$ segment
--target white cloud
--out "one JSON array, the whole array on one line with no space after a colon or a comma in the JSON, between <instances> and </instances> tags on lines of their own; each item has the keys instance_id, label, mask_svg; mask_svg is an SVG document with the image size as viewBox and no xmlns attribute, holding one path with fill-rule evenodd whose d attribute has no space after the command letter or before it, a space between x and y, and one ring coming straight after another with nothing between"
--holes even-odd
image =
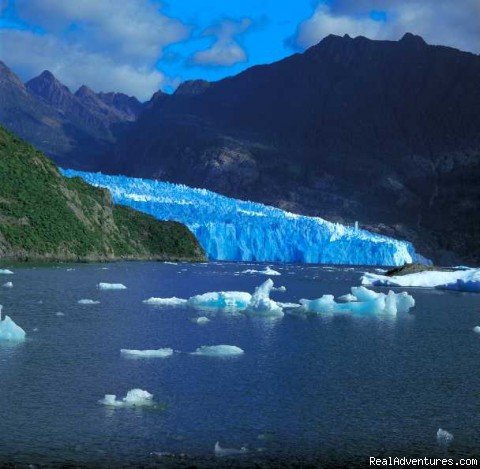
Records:
<instances>
[{"instance_id":1,"label":"white cloud","mask_svg":"<svg viewBox=\"0 0 480 469\"><path fill-rule=\"evenodd\" d=\"M298 29L293 42L298 47L303 49L315 44L329 34L357 36L361 35L374 39L386 39L397 40L406 32L411 32L422 36L428 43L446 45L477 53L480 53L480 0L414 0L339 0L333 4L319 3L311 17L299 25ZM375 21L368 16L372 10L382 11L386 12L387 21Z\"/></svg>"},{"instance_id":2,"label":"white cloud","mask_svg":"<svg viewBox=\"0 0 480 469\"><path fill-rule=\"evenodd\" d=\"M41 34L26 30L1 30L0 58L20 74L25 80L48 68L63 82L73 89L85 84L97 91L120 91L135 95L141 99L147 99L165 83L166 77L156 69L156 63L168 45L189 38L190 28L179 21L171 18L161 12L159 3L154 0L15 0L16 13L35 30L41 29Z\"/></svg>"},{"instance_id":3,"label":"white cloud","mask_svg":"<svg viewBox=\"0 0 480 469\"><path fill-rule=\"evenodd\" d=\"M191 58L191 62L197 65L208 66L231 66L248 60L246 52L238 42L236 38L247 31L253 23L250 19L246 18L237 22L227 19L214 26L207 29L202 33L203 37L215 36L215 41L211 47L205 50L196 52Z\"/></svg>"},{"instance_id":4,"label":"white cloud","mask_svg":"<svg viewBox=\"0 0 480 469\"><path fill-rule=\"evenodd\" d=\"M102 54L87 52L77 45L66 44L52 35L38 35L28 31L6 30L0 30L0 58L10 67L19 73L21 77L25 80L37 75L46 69L50 71L73 91L84 84L97 91L119 91L136 96L140 99L147 99L166 82L166 77L160 72L150 67L134 67L126 63L118 62Z\"/></svg>"}]
</instances>

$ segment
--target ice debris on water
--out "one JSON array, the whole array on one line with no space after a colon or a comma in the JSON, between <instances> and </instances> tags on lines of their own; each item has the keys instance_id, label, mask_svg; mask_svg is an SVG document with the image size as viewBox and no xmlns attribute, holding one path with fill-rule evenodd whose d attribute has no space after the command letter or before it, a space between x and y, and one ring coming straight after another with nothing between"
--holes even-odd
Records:
<instances>
[{"instance_id":1,"label":"ice debris on water","mask_svg":"<svg viewBox=\"0 0 480 469\"><path fill-rule=\"evenodd\" d=\"M164 306L179 306L187 304L187 300L181 299L176 297L166 298L158 298L152 297L146 300L143 300L143 303L151 305Z\"/></svg>"},{"instance_id":2,"label":"ice debris on water","mask_svg":"<svg viewBox=\"0 0 480 469\"><path fill-rule=\"evenodd\" d=\"M10 275L15 273L10 270L6 269L0 269L0 274Z\"/></svg>"},{"instance_id":3,"label":"ice debris on water","mask_svg":"<svg viewBox=\"0 0 480 469\"><path fill-rule=\"evenodd\" d=\"M120 283L106 283L102 282L98 284L98 288L101 290L123 290L127 288L126 286Z\"/></svg>"},{"instance_id":4,"label":"ice debris on water","mask_svg":"<svg viewBox=\"0 0 480 469\"><path fill-rule=\"evenodd\" d=\"M230 345L220 345L206 346L207 345L197 348L195 352L192 352L192 355L196 355L212 357L227 357L236 356L244 354L244 350L239 347Z\"/></svg>"},{"instance_id":5,"label":"ice debris on water","mask_svg":"<svg viewBox=\"0 0 480 469\"><path fill-rule=\"evenodd\" d=\"M338 303L335 299L333 295L325 295L320 298L312 300L302 299L300 301L305 311L320 314L350 313L363 314L394 314L407 312L416 305L413 297L407 293L403 292L396 294L391 290L387 294L375 292L364 287L351 287L351 295L357 300L344 303Z\"/></svg>"},{"instance_id":6,"label":"ice debris on water","mask_svg":"<svg viewBox=\"0 0 480 469\"><path fill-rule=\"evenodd\" d=\"M0 341L23 341L26 335L25 331L19 326L8 316L5 316L2 320L2 307L0 304Z\"/></svg>"},{"instance_id":7,"label":"ice debris on water","mask_svg":"<svg viewBox=\"0 0 480 469\"><path fill-rule=\"evenodd\" d=\"M245 447L241 447L240 449L232 448L222 448L219 443L218 440L215 445L214 450L215 456L220 457L239 455L245 454L249 450Z\"/></svg>"},{"instance_id":8,"label":"ice debris on water","mask_svg":"<svg viewBox=\"0 0 480 469\"><path fill-rule=\"evenodd\" d=\"M100 301L98 301L90 299L80 299L79 301L78 299L78 304L85 305L93 305L100 304Z\"/></svg>"},{"instance_id":9,"label":"ice debris on water","mask_svg":"<svg viewBox=\"0 0 480 469\"><path fill-rule=\"evenodd\" d=\"M383 286L414 287L433 288L444 290L449 290L467 292L480 292L480 269L474 269L470 268L468 269L445 271L426 271L405 275L388 277L388 276L366 273L361 278L362 285Z\"/></svg>"},{"instance_id":10,"label":"ice debris on water","mask_svg":"<svg viewBox=\"0 0 480 469\"><path fill-rule=\"evenodd\" d=\"M480 326L476 326L473 328L473 332L477 333L475 334L480 334Z\"/></svg>"},{"instance_id":11,"label":"ice debris on water","mask_svg":"<svg viewBox=\"0 0 480 469\"><path fill-rule=\"evenodd\" d=\"M270 293L274 286L273 280L269 279L261 285L257 287L245 311L248 315L274 316L278 316L280 317L284 315L282 308L278 303L270 299Z\"/></svg>"},{"instance_id":12,"label":"ice debris on water","mask_svg":"<svg viewBox=\"0 0 480 469\"><path fill-rule=\"evenodd\" d=\"M445 430L441 428L439 428L436 435L437 439L437 442L442 445L448 445L452 442L454 438L452 434Z\"/></svg>"},{"instance_id":13,"label":"ice debris on water","mask_svg":"<svg viewBox=\"0 0 480 469\"><path fill-rule=\"evenodd\" d=\"M188 305L198 309L215 309L238 310L242 310L247 307L251 299L252 295L246 292L228 291L226 292L210 292L194 296L188 299Z\"/></svg>"},{"instance_id":14,"label":"ice debris on water","mask_svg":"<svg viewBox=\"0 0 480 469\"><path fill-rule=\"evenodd\" d=\"M350 302L357 301L357 299L353 294L349 293L341 296L337 298L337 301L344 302Z\"/></svg>"},{"instance_id":15,"label":"ice debris on water","mask_svg":"<svg viewBox=\"0 0 480 469\"><path fill-rule=\"evenodd\" d=\"M56 312L55 315L59 317L62 317L66 315L62 312Z\"/></svg>"},{"instance_id":16,"label":"ice debris on water","mask_svg":"<svg viewBox=\"0 0 480 469\"><path fill-rule=\"evenodd\" d=\"M153 395L147 391L140 389L131 389L123 399L117 401L116 395L112 394L106 394L103 399L100 400L99 403L110 407L147 407L154 406Z\"/></svg>"},{"instance_id":17,"label":"ice debris on water","mask_svg":"<svg viewBox=\"0 0 480 469\"><path fill-rule=\"evenodd\" d=\"M11 282L5 282L7 283L3 284L3 287L7 288L11 288L13 287L13 283Z\"/></svg>"},{"instance_id":18,"label":"ice debris on water","mask_svg":"<svg viewBox=\"0 0 480 469\"><path fill-rule=\"evenodd\" d=\"M282 274L281 273L275 270L274 270L269 266L267 266L264 270L248 269L241 272L241 273L248 274L260 274L270 276L279 276Z\"/></svg>"},{"instance_id":19,"label":"ice debris on water","mask_svg":"<svg viewBox=\"0 0 480 469\"><path fill-rule=\"evenodd\" d=\"M134 358L166 358L172 356L174 352L172 348L160 348L162 349L146 350L122 349L120 351L123 355Z\"/></svg>"}]
</instances>

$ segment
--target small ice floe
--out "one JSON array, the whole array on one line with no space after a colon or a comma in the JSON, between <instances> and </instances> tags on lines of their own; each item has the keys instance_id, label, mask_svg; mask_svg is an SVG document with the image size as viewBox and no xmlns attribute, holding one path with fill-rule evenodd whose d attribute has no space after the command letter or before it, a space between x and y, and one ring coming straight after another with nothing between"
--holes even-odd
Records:
<instances>
[{"instance_id":1,"label":"small ice floe","mask_svg":"<svg viewBox=\"0 0 480 469\"><path fill-rule=\"evenodd\" d=\"M480 334L480 326L476 326L473 328L473 332L477 334Z\"/></svg>"},{"instance_id":2,"label":"small ice floe","mask_svg":"<svg viewBox=\"0 0 480 469\"><path fill-rule=\"evenodd\" d=\"M162 306L181 306L186 304L188 300L177 298L178 297L164 298L159 298L151 297L151 298L144 300L143 299L143 303L151 305Z\"/></svg>"},{"instance_id":3,"label":"small ice floe","mask_svg":"<svg viewBox=\"0 0 480 469\"><path fill-rule=\"evenodd\" d=\"M274 270L269 266L267 266L264 270L248 269L241 272L241 273L246 274L260 274L270 276L279 276L282 274L279 272Z\"/></svg>"},{"instance_id":4,"label":"small ice floe","mask_svg":"<svg viewBox=\"0 0 480 469\"><path fill-rule=\"evenodd\" d=\"M320 298L312 300L302 299L300 301L305 311L320 314L350 313L363 314L388 314L393 315L400 313L408 312L415 304L414 298L406 292L396 294L391 290L387 294L375 292L364 287L351 287L351 295L357 300L343 303L336 302L333 295L325 295Z\"/></svg>"},{"instance_id":5,"label":"small ice floe","mask_svg":"<svg viewBox=\"0 0 480 469\"><path fill-rule=\"evenodd\" d=\"M285 286L281 286L279 287L272 287L271 291L282 292L286 292L287 290Z\"/></svg>"},{"instance_id":6,"label":"small ice floe","mask_svg":"<svg viewBox=\"0 0 480 469\"><path fill-rule=\"evenodd\" d=\"M10 270L6 269L0 269L0 274L10 275L15 273L14 272Z\"/></svg>"},{"instance_id":7,"label":"small ice floe","mask_svg":"<svg viewBox=\"0 0 480 469\"><path fill-rule=\"evenodd\" d=\"M252 295L246 292L226 291L228 292L210 292L188 298L188 305L198 309L215 309L238 310L242 310L247 307L252 297Z\"/></svg>"},{"instance_id":8,"label":"small ice floe","mask_svg":"<svg viewBox=\"0 0 480 469\"><path fill-rule=\"evenodd\" d=\"M439 428L436 435L437 441L439 444L444 445L448 445L452 442L454 438L452 434L445 430L441 428Z\"/></svg>"},{"instance_id":9,"label":"small ice floe","mask_svg":"<svg viewBox=\"0 0 480 469\"><path fill-rule=\"evenodd\" d=\"M244 350L239 347L230 345L215 345L211 346L202 346L196 349L196 351L191 353L192 355L196 355L212 357L227 357L238 356L244 354Z\"/></svg>"},{"instance_id":10,"label":"small ice floe","mask_svg":"<svg viewBox=\"0 0 480 469\"><path fill-rule=\"evenodd\" d=\"M121 354L133 358L166 358L172 356L174 352L172 348L160 348L162 349L146 350L142 350L122 349L120 350Z\"/></svg>"},{"instance_id":11,"label":"small ice floe","mask_svg":"<svg viewBox=\"0 0 480 469\"><path fill-rule=\"evenodd\" d=\"M164 262L163 263L163 264L168 265L177 265L179 264L175 262L171 262L168 261Z\"/></svg>"},{"instance_id":12,"label":"small ice floe","mask_svg":"<svg viewBox=\"0 0 480 469\"><path fill-rule=\"evenodd\" d=\"M202 317L194 318L192 321L199 325L203 325L209 323L210 321L210 319L209 318L205 316L200 316Z\"/></svg>"},{"instance_id":13,"label":"small ice floe","mask_svg":"<svg viewBox=\"0 0 480 469\"><path fill-rule=\"evenodd\" d=\"M2 307L0 304L0 341L14 341L18 342L24 340L26 335L25 331L19 326L8 316L6 316L2 320Z\"/></svg>"},{"instance_id":14,"label":"small ice floe","mask_svg":"<svg viewBox=\"0 0 480 469\"><path fill-rule=\"evenodd\" d=\"M222 457L240 455L244 454L248 452L248 449L245 447L241 447L240 449L232 448L222 448L219 443L218 440L215 445L214 450L215 456L220 457Z\"/></svg>"},{"instance_id":15,"label":"small ice floe","mask_svg":"<svg viewBox=\"0 0 480 469\"><path fill-rule=\"evenodd\" d=\"M106 283L102 282L98 284L98 288L101 290L123 290L128 288L124 285L120 283Z\"/></svg>"},{"instance_id":16,"label":"small ice floe","mask_svg":"<svg viewBox=\"0 0 480 469\"><path fill-rule=\"evenodd\" d=\"M56 312L55 315L59 317L62 317L66 315L62 312Z\"/></svg>"},{"instance_id":17,"label":"small ice floe","mask_svg":"<svg viewBox=\"0 0 480 469\"><path fill-rule=\"evenodd\" d=\"M13 288L13 283L11 282L5 282L7 283L3 284L3 287L6 288Z\"/></svg>"},{"instance_id":18,"label":"small ice floe","mask_svg":"<svg viewBox=\"0 0 480 469\"><path fill-rule=\"evenodd\" d=\"M73 268L67 268L66 271L69 272L76 270Z\"/></svg>"},{"instance_id":19,"label":"small ice floe","mask_svg":"<svg viewBox=\"0 0 480 469\"><path fill-rule=\"evenodd\" d=\"M76 303L83 305L93 305L100 304L100 301L98 301L90 299L81 299Z\"/></svg>"},{"instance_id":20,"label":"small ice floe","mask_svg":"<svg viewBox=\"0 0 480 469\"><path fill-rule=\"evenodd\" d=\"M111 407L150 407L155 405L155 402L153 400L153 395L148 392L144 390L138 389L131 389L123 399L117 401L116 395L110 394L106 394L103 399L98 402L101 404Z\"/></svg>"}]
</instances>

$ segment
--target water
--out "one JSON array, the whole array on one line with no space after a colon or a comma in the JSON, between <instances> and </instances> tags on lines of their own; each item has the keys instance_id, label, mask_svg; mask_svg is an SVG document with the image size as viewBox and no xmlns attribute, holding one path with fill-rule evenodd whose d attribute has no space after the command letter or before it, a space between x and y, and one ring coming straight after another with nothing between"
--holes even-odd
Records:
<instances>
[{"instance_id":1,"label":"water","mask_svg":"<svg viewBox=\"0 0 480 469\"><path fill-rule=\"evenodd\" d=\"M15 275L0 278L13 281L14 289L0 289L0 305L27 332L28 340L20 345L0 345L0 461L22 463L147 464L160 461L152 452L183 453L207 466L214 465L213 447L217 440L225 448L247 446L250 452L236 460L248 465L252 460L313 461L329 464L366 465L368 456L430 456L465 457L479 454L480 339L471 329L480 323L479 295L411 289L418 305L412 312L395 318L357 317L302 317L290 314L277 321L224 314L207 314L213 321L201 327L190 320L206 314L185 308L157 308L141 303L148 297L186 297L208 291L230 290L251 291L268 277L260 275L237 275L247 264L199 264L121 263L62 267L15 268ZM357 284L362 270L305 266L273 265L283 275L273 279L288 290L271 296L283 302L318 297L325 293L342 294ZM129 359L120 355L120 349L153 349L167 347L190 353L201 345L232 344L245 349L245 355L225 360L179 353L165 359ZM123 398L128 390L139 387L154 394L154 399L166 405L164 410L109 409L96 402L109 392ZM435 436L439 426L454 434L455 440L448 449L438 447ZM95 288L98 282L125 283L127 291L100 291ZM76 304L82 297L102 301L91 306ZM169 464L176 465L176 459L167 457Z\"/></svg>"}]
</instances>

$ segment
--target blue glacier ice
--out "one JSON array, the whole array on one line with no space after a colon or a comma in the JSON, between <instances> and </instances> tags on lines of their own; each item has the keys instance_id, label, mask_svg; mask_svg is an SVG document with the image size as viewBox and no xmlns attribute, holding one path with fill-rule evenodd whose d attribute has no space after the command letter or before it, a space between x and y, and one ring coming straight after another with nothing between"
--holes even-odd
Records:
<instances>
[{"instance_id":1,"label":"blue glacier ice","mask_svg":"<svg viewBox=\"0 0 480 469\"><path fill-rule=\"evenodd\" d=\"M195 189L182 185L152 180L67 170L61 170L66 177L80 177L93 186L108 188L111 192L115 203L129 206L163 220L172 220L184 223L195 235L211 260L242 261L289 262L331 264L378 265L395 266L422 260L410 243L383 236L350 226L329 222L321 218L302 216L258 203L229 198L204 189Z\"/></svg>"}]
</instances>

